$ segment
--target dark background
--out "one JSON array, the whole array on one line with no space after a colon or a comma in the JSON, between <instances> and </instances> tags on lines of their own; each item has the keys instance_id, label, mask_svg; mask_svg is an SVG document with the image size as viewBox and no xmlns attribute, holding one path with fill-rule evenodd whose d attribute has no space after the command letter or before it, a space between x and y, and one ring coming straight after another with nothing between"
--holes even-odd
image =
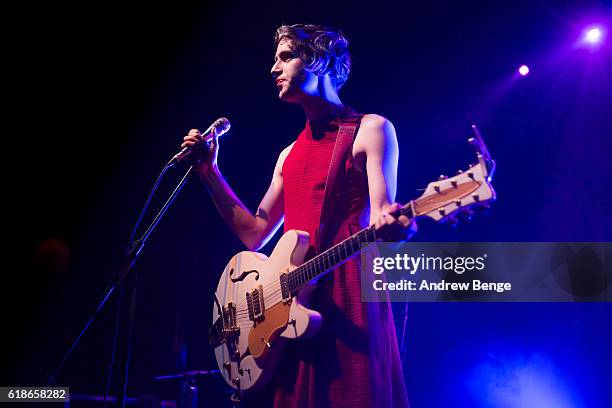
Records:
<instances>
[{"instance_id":1,"label":"dark background","mask_svg":"<svg viewBox=\"0 0 612 408\"><path fill-rule=\"evenodd\" d=\"M369 3L281 3L229 2L216 6L180 3L141 6L107 3L72 5L27 5L4 16L15 25L5 37L11 73L4 76L10 106L4 113L17 128L5 134L9 160L5 173L6 224L4 304L3 385L40 386L71 343L122 257L132 226L159 170L177 149L184 134L192 127L205 128L220 115L230 118L233 128L221 141L220 166L230 185L253 211L266 190L278 155L300 132L305 120L299 108L279 102L270 73L274 53L273 32L282 23L312 22L340 27L352 43L353 71L340 97L360 111L380 113L395 123L400 147L398 202L408 201L441 173L452 174L475 159L467 141L472 123L478 124L498 164L495 182L498 198L490 214L456 229L424 221L416 239L427 241L610 241L612 100L610 39L596 52L574 46L584 26L593 22L611 23L611 7L603 2L437 2L419 3L378 1ZM601 303L513 304L411 304L408 310L404 375L413 406L604 406L610 402L610 305ZM213 289L227 260L243 247L222 222L202 186L194 179L189 182L146 247L136 267L141 276L129 395L155 394L176 400L177 383L161 385L150 378L184 369L216 369L207 340ZM112 322L118 305L113 301L96 322L59 375L58 382L81 394L102 395L112 347ZM220 381L207 378L201 382L203 403L225 401ZM174 170L160 190L165 194L180 174ZM520 79L515 72L523 62L531 67L530 75ZM401 330L404 305L395 304L396 323Z\"/></svg>"}]
</instances>

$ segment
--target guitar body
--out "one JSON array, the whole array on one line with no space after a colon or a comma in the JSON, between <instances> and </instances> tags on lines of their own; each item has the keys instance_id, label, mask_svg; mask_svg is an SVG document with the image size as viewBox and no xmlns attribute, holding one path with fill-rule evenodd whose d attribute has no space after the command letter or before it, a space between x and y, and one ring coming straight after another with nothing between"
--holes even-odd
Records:
<instances>
[{"instance_id":1,"label":"guitar body","mask_svg":"<svg viewBox=\"0 0 612 408\"><path fill-rule=\"evenodd\" d=\"M306 307L311 290L315 286L309 285L300 290L298 296L283 300L280 288L280 277L282 273L290 272L302 264L309 248L309 233L292 230L283 235L269 257L257 252L243 251L234 256L224 269L216 291L217 301L222 305L236 305L234 314L231 307L228 313L231 326L238 329L214 348L217 363L225 380L230 386L244 391L257 389L264 385L270 378L287 341L301 337L310 337L318 331L322 320L319 313ZM246 293L262 295L261 314L249 315ZM213 306L213 322L224 318L216 302Z\"/></svg>"},{"instance_id":2,"label":"guitar body","mask_svg":"<svg viewBox=\"0 0 612 408\"><path fill-rule=\"evenodd\" d=\"M362 244L378 241L377 230L372 224L305 262L305 257L309 247L309 234L292 229L282 236L269 258L261 253L244 251L235 255L224 269L216 291L213 309L213 324L210 330L209 341L215 352L216 360L225 381L238 392L261 388L271 378L286 343L295 338L313 336L319 329L322 322L321 314L307 307L314 281L362 250ZM495 199L495 193L491 181L495 166L477 128L473 126L475 137L468 140L476 150L478 162L452 178L441 176L437 181L429 183L422 196L403 206L396 215L404 215L411 218L427 217L439 222L454 220L456 215L464 213L469 220L473 213L470 209L485 205Z\"/></svg>"}]
</instances>

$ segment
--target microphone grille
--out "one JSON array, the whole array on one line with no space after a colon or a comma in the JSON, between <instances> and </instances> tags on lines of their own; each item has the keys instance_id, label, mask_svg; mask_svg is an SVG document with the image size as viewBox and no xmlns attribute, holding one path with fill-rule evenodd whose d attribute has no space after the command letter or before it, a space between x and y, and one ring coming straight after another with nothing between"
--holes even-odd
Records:
<instances>
[{"instance_id":1,"label":"microphone grille","mask_svg":"<svg viewBox=\"0 0 612 408\"><path fill-rule=\"evenodd\" d=\"M213 126L216 130L217 134L220 135L227 132L230 128L231 126L230 122L227 118L223 117L218 119L214 122Z\"/></svg>"}]
</instances>

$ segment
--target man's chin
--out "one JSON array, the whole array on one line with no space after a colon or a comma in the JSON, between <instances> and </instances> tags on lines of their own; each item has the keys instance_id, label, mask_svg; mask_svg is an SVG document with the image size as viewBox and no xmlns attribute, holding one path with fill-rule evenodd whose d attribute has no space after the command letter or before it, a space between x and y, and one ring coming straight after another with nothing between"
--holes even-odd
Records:
<instances>
[{"instance_id":1,"label":"man's chin","mask_svg":"<svg viewBox=\"0 0 612 408\"><path fill-rule=\"evenodd\" d=\"M281 91L278 96L281 101L288 103L298 103L297 97L296 99L295 96L285 92L284 94L282 91Z\"/></svg>"},{"instance_id":2,"label":"man's chin","mask_svg":"<svg viewBox=\"0 0 612 408\"><path fill-rule=\"evenodd\" d=\"M291 103L300 103L300 96L299 92L291 92L290 90L284 89L278 93L278 99L279 99L284 102Z\"/></svg>"}]
</instances>

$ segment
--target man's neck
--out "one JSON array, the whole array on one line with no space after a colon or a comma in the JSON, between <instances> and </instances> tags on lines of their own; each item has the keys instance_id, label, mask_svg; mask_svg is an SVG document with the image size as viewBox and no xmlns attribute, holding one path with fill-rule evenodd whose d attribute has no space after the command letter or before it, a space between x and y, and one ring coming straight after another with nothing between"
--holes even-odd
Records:
<instances>
[{"instance_id":1,"label":"man's neck","mask_svg":"<svg viewBox=\"0 0 612 408\"><path fill-rule=\"evenodd\" d=\"M308 120L311 124L316 123L321 123L338 116L345 108L339 98L337 91L332 84L329 76L319 77L317 95L308 95L300 103L306 114Z\"/></svg>"},{"instance_id":2,"label":"man's neck","mask_svg":"<svg viewBox=\"0 0 612 408\"><path fill-rule=\"evenodd\" d=\"M311 123L320 123L339 116L346 108L345 107L336 94L335 98L327 99L328 98L315 97L309 98L301 104L306 114L307 119Z\"/></svg>"}]
</instances>

